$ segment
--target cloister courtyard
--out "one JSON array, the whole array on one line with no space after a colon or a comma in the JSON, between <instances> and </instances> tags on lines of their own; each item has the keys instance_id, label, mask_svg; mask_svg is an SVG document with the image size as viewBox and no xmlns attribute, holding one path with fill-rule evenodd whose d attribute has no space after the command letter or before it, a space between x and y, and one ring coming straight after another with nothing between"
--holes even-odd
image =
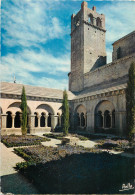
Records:
<instances>
[{"instance_id":1,"label":"cloister courtyard","mask_svg":"<svg viewBox=\"0 0 135 195\"><path fill-rule=\"evenodd\" d=\"M62 132L56 133L52 132L43 134L22 136L20 135L6 135L1 137L1 155L2 159L1 164L1 187L2 193L25 194L65 193L79 193L77 192L86 193L119 193L117 194L125 193L122 189L123 184L128 184L133 185L133 180L134 176L132 171L135 157L133 149L128 140L124 137L120 137L108 134L85 134L80 132L76 134L72 133L65 137ZM112 177L109 185L106 180L106 185L98 179L103 172L106 178ZM80 163L83 163L83 173L85 177L82 174L80 180L78 180ZM90 174L92 178L85 171L91 169L94 162L94 171ZM94 188L89 186L93 186L93 176L96 177L97 184ZM84 184L85 179L92 183L86 187ZM115 179L117 174L122 174L119 179ZM127 191L131 195L133 191L133 188ZM65 177L65 182L63 185L62 177ZM113 176L114 169L117 170ZM120 170L118 170L118 166L121 166ZM105 171L103 167L103 163L105 167ZM56 178L53 177L54 172ZM109 170L111 166L112 171ZM73 169L72 166L76 166ZM100 169L100 172L96 171ZM75 188L73 188L73 182ZM81 185L81 188L77 185ZM113 187L115 184L115 190Z\"/></svg>"}]
</instances>

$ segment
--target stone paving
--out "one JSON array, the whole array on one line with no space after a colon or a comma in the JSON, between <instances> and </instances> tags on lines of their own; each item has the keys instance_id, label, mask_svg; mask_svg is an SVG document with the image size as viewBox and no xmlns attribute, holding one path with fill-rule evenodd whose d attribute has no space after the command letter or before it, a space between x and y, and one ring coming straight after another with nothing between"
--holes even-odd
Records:
<instances>
[{"instance_id":1,"label":"stone paving","mask_svg":"<svg viewBox=\"0 0 135 195\"><path fill-rule=\"evenodd\" d=\"M7 148L4 144L0 143L1 155L1 159L0 163L1 167L0 167L1 185L1 190L3 193L28 194L38 194L38 192L36 188L24 177L17 172L14 168L16 164L16 163L25 161L20 157L13 153L13 148Z\"/></svg>"}]
</instances>

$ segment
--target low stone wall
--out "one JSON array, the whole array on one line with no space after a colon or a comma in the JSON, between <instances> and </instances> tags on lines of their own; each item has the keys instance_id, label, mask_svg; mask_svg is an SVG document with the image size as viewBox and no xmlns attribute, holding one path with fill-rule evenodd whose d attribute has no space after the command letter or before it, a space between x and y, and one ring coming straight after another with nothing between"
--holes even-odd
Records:
<instances>
[{"instance_id":1,"label":"low stone wall","mask_svg":"<svg viewBox=\"0 0 135 195\"><path fill-rule=\"evenodd\" d=\"M39 128L33 128L30 130L30 134L39 134L37 133L44 134L46 132L51 132L51 127L42 127L44 128L41 127Z\"/></svg>"},{"instance_id":2,"label":"low stone wall","mask_svg":"<svg viewBox=\"0 0 135 195\"><path fill-rule=\"evenodd\" d=\"M10 128L6 128L1 130L1 135L9 135L13 134L18 135L22 135L21 128L13 128L15 129Z\"/></svg>"}]
</instances>

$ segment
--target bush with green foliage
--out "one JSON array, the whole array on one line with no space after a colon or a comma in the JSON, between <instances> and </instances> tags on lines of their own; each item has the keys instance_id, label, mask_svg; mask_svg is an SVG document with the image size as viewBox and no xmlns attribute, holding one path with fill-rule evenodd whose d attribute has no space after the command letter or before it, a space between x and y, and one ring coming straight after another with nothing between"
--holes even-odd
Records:
<instances>
[{"instance_id":1,"label":"bush with green foliage","mask_svg":"<svg viewBox=\"0 0 135 195\"><path fill-rule=\"evenodd\" d=\"M134 62L132 63L131 64L131 65L129 69L129 79L127 84L126 95L126 115L127 129L126 133L129 138L132 139L134 135L135 131L135 62Z\"/></svg>"},{"instance_id":2,"label":"bush with green foliage","mask_svg":"<svg viewBox=\"0 0 135 195\"><path fill-rule=\"evenodd\" d=\"M62 109L62 127L64 135L67 135L68 134L69 124L69 111L68 96L66 90L64 90L63 94Z\"/></svg>"},{"instance_id":3,"label":"bush with green foliage","mask_svg":"<svg viewBox=\"0 0 135 195\"><path fill-rule=\"evenodd\" d=\"M21 124L22 135L26 135L27 133L27 101L25 91L24 85L22 89L21 102L21 106L20 107L22 111Z\"/></svg>"}]
</instances>

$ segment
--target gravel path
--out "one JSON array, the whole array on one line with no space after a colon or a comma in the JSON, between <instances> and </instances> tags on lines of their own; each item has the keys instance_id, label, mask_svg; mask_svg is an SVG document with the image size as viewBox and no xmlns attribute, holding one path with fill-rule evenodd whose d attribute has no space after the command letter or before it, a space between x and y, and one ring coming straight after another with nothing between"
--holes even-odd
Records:
<instances>
[{"instance_id":1,"label":"gravel path","mask_svg":"<svg viewBox=\"0 0 135 195\"><path fill-rule=\"evenodd\" d=\"M1 156L0 167L1 185L1 191L4 193L22 194L39 194L39 193L35 187L25 178L16 171L13 167L15 167L16 163L25 161L20 157L13 153L13 148L7 148L4 144L0 143L0 148Z\"/></svg>"}]
</instances>

